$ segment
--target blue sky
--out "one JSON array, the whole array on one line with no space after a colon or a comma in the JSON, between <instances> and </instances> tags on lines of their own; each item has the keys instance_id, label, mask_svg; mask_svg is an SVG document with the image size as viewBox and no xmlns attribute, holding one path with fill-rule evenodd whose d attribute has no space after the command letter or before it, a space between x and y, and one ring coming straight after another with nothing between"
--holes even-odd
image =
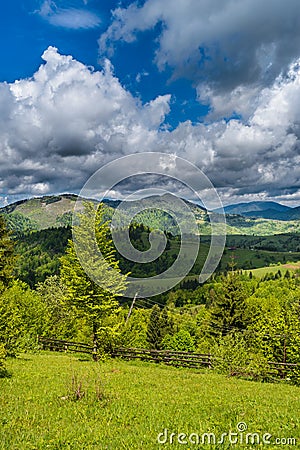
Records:
<instances>
[{"instance_id":1,"label":"blue sky","mask_svg":"<svg viewBox=\"0 0 300 450\"><path fill-rule=\"evenodd\" d=\"M31 77L41 64L41 56L45 49L50 45L57 47L62 54L72 55L76 59L101 71L101 54L98 47L98 40L101 33L105 31L110 24L111 12L121 4L125 6L128 2L107 1L103 2L95 1L71 1L41 2L33 0L21 1L13 0L4 5L0 20L2 36L0 46L2 61L0 68L0 81L13 82L18 79ZM121 82L132 94L141 98L142 102L148 102L160 94L172 94L173 98L171 110L167 120L171 127L177 126L180 121L190 120L194 122L202 120L208 109L207 105L203 105L197 101L195 90L189 81L182 79L172 80L172 74L171 70L159 71L152 59L156 48L155 39L159 30L155 29L146 32L140 36L138 40L129 46L122 44L116 48L111 60L117 76ZM65 11L58 14L42 15L43 4L47 4L54 11ZM61 24L58 19L53 23L52 17L61 16Z\"/></svg>"},{"instance_id":2,"label":"blue sky","mask_svg":"<svg viewBox=\"0 0 300 450\"><path fill-rule=\"evenodd\" d=\"M12 82L16 79L30 77L41 64L41 55L49 45L57 46L63 54L71 54L76 58L88 65L97 65L98 59L98 50L97 41L100 31L104 29L104 21L108 21L112 4L108 7L108 2L103 2L107 8L94 7L98 2L92 2L93 8L86 8L82 1L72 2L56 2L57 5L61 5L61 9L69 9L71 14L74 9L91 12L91 17L95 16L95 25L92 21L89 28L71 28L67 26L52 24L47 15L43 16L41 11L44 2L32 0L12 0L8 2L4 2L2 6L2 13L0 18L1 28L1 39L0 46L2 58L1 71L1 81L8 81ZM67 8L63 7L67 4Z\"/></svg>"},{"instance_id":3,"label":"blue sky","mask_svg":"<svg viewBox=\"0 0 300 450\"><path fill-rule=\"evenodd\" d=\"M49 0L12 0L3 4L0 20L0 119L0 202L4 203L23 197L61 192L77 192L96 168L117 157L143 151L161 151L183 157L200 167L217 188L224 203L271 199L291 205L300 205L299 131L300 113L300 6L298 0L266 0L262 2L258 0L177 0L176 4L170 0L121 1L75 0L71 1Z\"/></svg>"}]
</instances>

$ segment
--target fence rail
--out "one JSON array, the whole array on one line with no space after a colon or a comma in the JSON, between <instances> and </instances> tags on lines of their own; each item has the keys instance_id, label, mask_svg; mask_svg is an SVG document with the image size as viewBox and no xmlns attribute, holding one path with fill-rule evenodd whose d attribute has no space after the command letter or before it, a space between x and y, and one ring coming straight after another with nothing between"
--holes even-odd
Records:
<instances>
[{"instance_id":1,"label":"fence rail","mask_svg":"<svg viewBox=\"0 0 300 450\"><path fill-rule=\"evenodd\" d=\"M38 342L42 347L42 348L46 350L47 349L53 351L60 351L58 352L68 351L82 353L93 354L93 346L90 345L85 343L75 342L71 342L63 340L54 339L50 338L38 337Z\"/></svg>"},{"instance_id":2,"label":"fence rail","mask_svg":"<svg viewBox=\"0 0 300 450\"><path fill-rule=\"evenodd\" d=\"M167 365L171 365L176 367L197 368L201 368L205 367L210 369L213 368L216 359L213 355L180 351L162 350L118 347L112 350L111 355L112 357L121 358L128 360L139 359L145 361L159 363L163 363ZM73 352L90 354L95 356L93 346L85 343L67 341L49 338L39 337L38 341L42 348L54 351L65 352L69 351ZM300 370L300 364L293 363L268 361L268 363L271 372L280 376L280 377L284 377L296 370Z\"/></svg>"},{"instance_id":3,"label":"fence rail","mask_svg":"<svg viewBox=\"0 0 300 450\"><path fill-rule=\"evenodd\" d=\"M180 352L164 350L155 350L132 348L118 348L113 350L112 357L120 357L126 359L140 359L146 361L171 365L183 367L200 368L204 366L210 368L211 368L212 364L212 356L209 354L203 354L188 352Z\"/></svg>"}]
</instances>

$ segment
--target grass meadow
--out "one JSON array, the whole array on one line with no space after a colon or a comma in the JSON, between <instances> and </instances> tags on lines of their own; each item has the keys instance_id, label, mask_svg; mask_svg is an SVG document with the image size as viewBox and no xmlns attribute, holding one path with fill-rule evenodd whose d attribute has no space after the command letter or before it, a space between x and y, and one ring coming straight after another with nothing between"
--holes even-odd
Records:
<instances>
[{"instance_id":1,"label":"grass meadow","mask_svg":"<svg viewBox=\"0 0 300 450\"><path fill-rule=\"evenodd\" d=\"M276 274L279 269L283 277L285 275L287 271L293 273L293 271L298 270L300 269L300 263L299 261L297 262L293 262L285 264L280 264L273 266L262 267L260 268L242 271L245 273L248 273L252 272L252 275L258 278L263 278L265 275L270 274Z\"/></svg>"},{"instance_id":2,"label":"grass meadow","mask_svg":"<svg viewBox=\"0 0 300 450\"><path fill-rule=\"evenodd\" d=\"M165 448L172 449L184 448L188 449L221 449L232 448L243 449L262 448L265 444L245 443L246 433L258 433L261 439L266 432L272 435L265 447L269 449L282 448L300 448L300 389L286 384L263 384L226 377L212 372L178 368L136 361L109 360L97 363L79 355L42 353L28 354L7 361L11 377L0 379L0 448L20 450L69 449L79 450L102 449L136 449L141 450ZM203 433L214 433L218 442L223 433L236 432L238 424L247 424L247 431L239 430L238 434L239 444L231 446L226 437L223 443L209 444L207 435L202 443ZM180 433L186 434L186 438L180 437L182 444L177 441ZM298 441L287 444L290 437ZM176 433L171 439L170 443L170 433Z\"/></svg>"}]
</instances>

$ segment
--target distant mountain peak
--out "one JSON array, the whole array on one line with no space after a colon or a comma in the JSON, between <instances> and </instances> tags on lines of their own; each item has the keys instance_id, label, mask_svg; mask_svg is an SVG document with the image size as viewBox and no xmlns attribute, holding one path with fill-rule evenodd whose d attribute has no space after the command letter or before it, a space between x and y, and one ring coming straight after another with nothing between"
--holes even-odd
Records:
<instances>
[{"instance_id":1,"label":"distant mountain peak","mask_svg":"<svg viewBox=\"0 0 300 450\"><path fill-rule=\"evenodd\" d=\"M290 220L290 215L294 208L289 207L273 201L254 201L250 202L245 202L229 205L224 207L225 214L234 214L246 217L270 219L275 220Z\"/></svg>"}]
</instances>

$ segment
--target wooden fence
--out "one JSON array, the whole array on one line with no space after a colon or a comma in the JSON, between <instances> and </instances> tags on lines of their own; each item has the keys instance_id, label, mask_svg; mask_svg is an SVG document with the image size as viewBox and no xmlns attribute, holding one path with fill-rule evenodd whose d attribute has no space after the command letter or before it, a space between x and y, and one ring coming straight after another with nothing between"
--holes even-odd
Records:
<instances>
[{"instance_id":1,"label":"wooden fence","mask_svg":"<svg viewBox=\"0 0 300 450\"><path fill-rule=\"evenodd\" d=\"M300 370L300 364L293 363L279 362L273 362L269 361L268 363L270 367L271 371L275 372L277 374L282 378L286 377L295 371Z\"/></svg>"},{"instance_id":2,"label":"wooden fence","mask_svg":"<svg viewBox=\"0 0 300 450\"><path fill-rule=\"evenodd\" d=\"M71 342L63 340L54 339L50 338L38 337L38 342L44 350L48 350L61 352L65 351L65 352L69 351L73 352L82 353L93 354L93 346L86 344L87 343Z\"/></svg>"},{"instance_id":3,"label":"wooden fence","mask_svg":"<svg viewBox=\"0 0 300 450\"><path fill-rule=\"evenodd\" d=\"M112 350L111 355L112 357L121 358L128 360L139 359L145 361L157 363L163 363L167 365L171 365L176 367L199 368L203 368L204 367L210 369L214 367L215 357L210 354L204 354L180 351L144 349L136 348L127 348L122 347ZM93 346L85 343L73 342L49 338L39 337L38 342L42 348L54 351L65 352L69 351L73 352L90 354L95 356L95 352L93 350ZM296 370L300 370L300 364L281 362L270 362L268 364L270 368L270 373L284 378Z\"/></svg>"},{"instance_id":4,"label":"wooden fence","mask_svg":"<svg viewBox=\"0 0 300 450\"><path fill-rule=\"evenodd\" d=\"M116 348L111 353L111 357L118 357L126 359L139 359L151 362L163 363L180 367L184 367L199 368L205 366L211 369L211 355L207 354L201 354L189 352L180 352L164 350L155 350L131 348ZM93 346L86 344L87 343L72 342L50 338L38 337L38 342L43 349L52 351L65 352L69 351L73 352L82 353L93 354Z\"/></svg>"},{"instance_id":5,"label":"wooden fence","mask_svg":"<svg viewBox=\"0 0 300 450\"><path fill-rule=\"evenodd\" d=\"M140 359L146 361L158 363L162 363L179 367L199 368L203 367L212 368L212 356L209 354L202 354L198 353L186 352L163 350L155 350L132 348L118 348L114 349L111 355L113 357L120 357L126 359Z\"/></svg>"}]
</instances>

